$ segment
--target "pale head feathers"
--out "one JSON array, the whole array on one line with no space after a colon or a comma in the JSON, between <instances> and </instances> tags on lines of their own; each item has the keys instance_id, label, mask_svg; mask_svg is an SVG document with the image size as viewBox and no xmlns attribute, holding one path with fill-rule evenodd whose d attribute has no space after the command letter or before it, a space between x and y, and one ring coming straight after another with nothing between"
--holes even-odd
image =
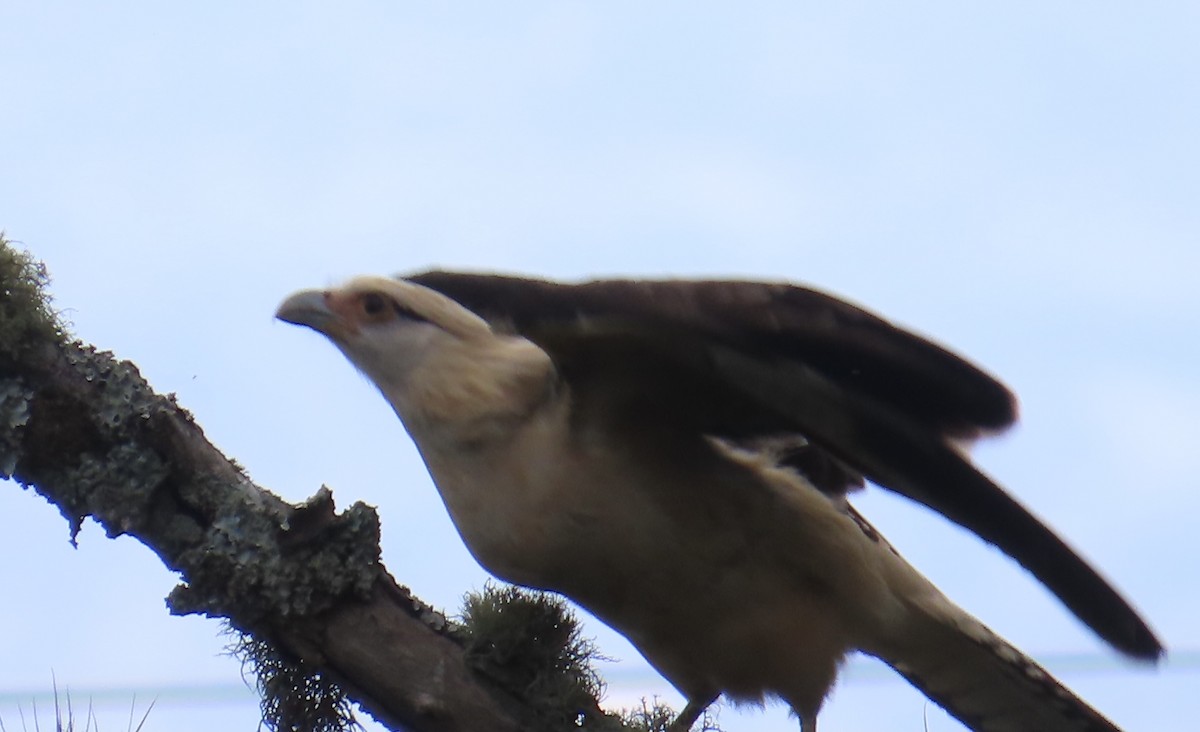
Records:
<instances>
[{"instance_id":1,"label":"pale head feathers","mask_svg":"<svg viewBox=\"0 0 1200 732\"><path fill-rule=\"evenodd\" d=\"M347 281L337 292L351 294L374 292L386 295L446 331L461 338L482 338L492 335L492 329L485 320L450 298L429 288L400 279L375 276L360 276Z\"/></svg>"},{"instance_id":2,"label":"pale head feathers","mask_svg":"<svg viewBox=\"0 0 1200 732\"><path fill-rule=\"evenodd\" d=\"M555 371L549 355L525 338L495 333L486 321L447 296L413 282L376 276L360 276L333 290L300 292L286 299L277 314L281 319L313 328L327 336L382 392L413 437L425 449L433 442L476 441L501 434L541 404L554 387Z\"/></svg>"}]
</instances>

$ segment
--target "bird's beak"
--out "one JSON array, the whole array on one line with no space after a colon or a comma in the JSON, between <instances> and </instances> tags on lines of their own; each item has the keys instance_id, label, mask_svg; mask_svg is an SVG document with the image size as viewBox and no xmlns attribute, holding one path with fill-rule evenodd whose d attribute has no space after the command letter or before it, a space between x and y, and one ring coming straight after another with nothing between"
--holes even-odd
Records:
<instances>
[{"instance_id":1,"label":"bird's beak","mask_svg":"<svg viewBox=\"0 0 1200 732\"><path fill-rule=\"evenodd\" d=\"M325 292L320 290L304 290L293 294L284 300L278 308L275 317L285 322L308 327L327 335L338 319L336 314L330 309Z\"/></svg>"}]
</instances>

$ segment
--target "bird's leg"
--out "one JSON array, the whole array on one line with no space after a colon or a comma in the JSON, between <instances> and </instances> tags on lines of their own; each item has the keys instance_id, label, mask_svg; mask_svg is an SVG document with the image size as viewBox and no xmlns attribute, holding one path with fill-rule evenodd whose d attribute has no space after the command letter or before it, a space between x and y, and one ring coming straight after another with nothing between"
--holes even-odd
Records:
<instances>
[{"instance_id":1,"label":"bird's leg","mask_svg":"<svg viewBox=\"0 0 1200 732\"><path fill-rule=\"evenodd\" d=\"M801 732L816 732L817 728L817 722L816 715L806 715L800 715L800 722Z\"/></svg>"},{"instance_id":2,"label":"bird's leg","mask_svg":"<svg viewBox=\"0 0 1200 732\"><path fill-rule=\"evenodd\" d=\"M667 728L665 732L688 732L697 720L716 699L719 694L714 694L700 699L689 699L685 707Z\"/></svg>"}]
</instances>

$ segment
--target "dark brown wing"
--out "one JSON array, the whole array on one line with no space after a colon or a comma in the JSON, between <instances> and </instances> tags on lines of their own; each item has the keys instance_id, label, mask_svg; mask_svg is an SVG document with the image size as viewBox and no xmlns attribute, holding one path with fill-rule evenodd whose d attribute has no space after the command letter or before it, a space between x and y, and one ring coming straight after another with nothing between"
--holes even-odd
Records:
<instances>
[{"instance_id":1,"label":"dark brown wing","mask_svg":"<svg viewBox=\"0 0 1200 732\"><path fill-rule=\"evenodd\" d=\"M408 279L441 291L484 317L506 319L521 333L551 327L601 321L634 324L651 331L684 328L764 359L783 358L802 361L835 383L893 406L923 427L947 436L969 438L1008 427L1016 420L1016 400L1003 385L959 357L860 308L821 292L790 285L732 281L681 281L603 280L574 285L528 279L431 271Z\"/></svg>"},{"instance_id":2,"label":"dark brown wing","mask_svg":"<svg viewBox=\"0 0 1200 732\"><path fill-rule=\"evenodd\" d=\"M795 432L814 442L830 464L849 466L879 485L921 502L1003 550L1034 574L1080 618L1117 649L1139 658L1156 659L1163 649L1147 626L1115 590L1052 532L963 457L948 441L1003 429L1015 419L1015 400L1001 384L955 355L858 308L821 293L788 285L709 281L598 281L576 285L485 275L431 272L405 278L439 291L501 327L510 327L547 350L576 392L622 402L605 391L615 384L640 384L648 415L669 415L670 429L741 439Z\"/></svg>"}]
</instances>

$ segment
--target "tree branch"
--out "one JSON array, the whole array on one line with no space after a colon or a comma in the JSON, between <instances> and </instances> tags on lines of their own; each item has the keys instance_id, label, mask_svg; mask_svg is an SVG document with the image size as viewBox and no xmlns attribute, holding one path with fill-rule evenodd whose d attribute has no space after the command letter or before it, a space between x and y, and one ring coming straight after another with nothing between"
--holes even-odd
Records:
<instances>
[{"instance_id":1,"label":"tree branch","mask_svg":"<svg viewBox=\"0 0 1200 732\"><path fill-rule=\"evenodd\" d=\"M301 507L293 507L257 485L207 441L194 418L171 398L154 394L133 364L68 339L47 305L45 270L0 239L0 461L0 473L34 489L57 506L71 524L73 539L86 516L93 516L111 537L125 534L137 538L183 579L167 600L172 612L223 618L334 679L361 706L390 727L436 732L537 729L525 704L471 669L461 638L444 618L394 582L379 562L379 522L374 510L360 503L337 515L327 488Z\"/></svg>"}]
</instances>

